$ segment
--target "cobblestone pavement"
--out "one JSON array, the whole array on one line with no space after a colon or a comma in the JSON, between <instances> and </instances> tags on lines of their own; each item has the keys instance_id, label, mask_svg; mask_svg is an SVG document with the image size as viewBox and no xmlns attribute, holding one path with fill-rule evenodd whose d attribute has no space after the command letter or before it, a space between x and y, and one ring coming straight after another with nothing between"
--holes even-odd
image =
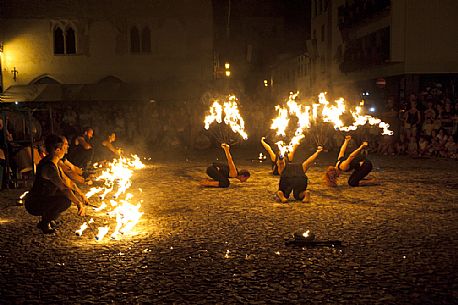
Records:
<instances>
[{"instance_id":1,"label":"cobblestone pavement","mask_svg":"<svg viewBox=\"0 0 458 305\"><path fill-rule=\"evenodd\" d=\"M321 184L321 174L331 156L325 156L308 172L313 203L276 204L272 198L279 179L270 175L267 164L248 161L234 153L239 168L247 168L252 171L252 178L245 184L234 182L229 189L202 189L197 182L204 175L209 157L204 161L164 161L152 163L135 174L132 191L140 193L144 201L141 209L144 214L133 235L117 240L96 241L91 231L86 230L81 238L74 233L84 220L76 215L74 206L62 215L63 223L55 235L42 235L36 227L37 218L27 214L23 207L15 205L15 200L24 190L5 190L0 193L0 304L137 304L141 303L172 304L235 304L452 304L458 304L457 269L458 224L457 211L458 187L457 162L442 160L414 160L406 158L373 157L375 168L373 175L384 183L379 187L349 188L342 178L338 189L329 189ZM284 245L294 232L302 232L309 229L321 240L340 240L343 246L304 248ZM97 227L109 219L102 214L90 211Z\"/></svg>"}]
</instances>

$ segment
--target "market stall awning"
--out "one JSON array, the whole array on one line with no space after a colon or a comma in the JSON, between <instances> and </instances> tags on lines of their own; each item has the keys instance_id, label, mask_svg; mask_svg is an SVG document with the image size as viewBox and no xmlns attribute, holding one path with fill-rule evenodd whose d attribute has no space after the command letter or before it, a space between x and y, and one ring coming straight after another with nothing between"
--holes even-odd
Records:
<instances>
[{"instance_id":1,"label":"market stall awning","mask_svg":"<svg viewBox=\"0 0 458 305\"><path fill-rule=\"evenodd\" d=\"M35 101L37 97L41 95L48 85L46 84L33 84L31 85L15 85L10 87L4 92L0 96L0 102L3 103L26 102Z\"/></svg>"}]
</instances>

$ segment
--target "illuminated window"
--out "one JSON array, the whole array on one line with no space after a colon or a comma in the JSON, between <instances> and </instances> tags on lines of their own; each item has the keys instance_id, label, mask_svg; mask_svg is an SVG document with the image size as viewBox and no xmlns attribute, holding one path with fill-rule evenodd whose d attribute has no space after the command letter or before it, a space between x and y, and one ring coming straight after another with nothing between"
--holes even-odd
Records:
<instances>
[{"instance_id":1,"label":"illuminated window","mask_svg":"<svg viewBox=\"0 0 458 305\"><path fill-rule=\"evenodd\" d=\"M141 42L141 46L142 52L146 52L147 53L151 52L151 36L150 31L148 27L144 27L142 30L141 38L142 38Z\"/></svg>"},{"instance_id":2,"label":"illuminated window","mask_svg":"<svg viewBox=\"0 0 458 305\"><path fill-rule=\"evenodd\" d=\"M138 29L135 26L131 28L130 33L131 52L136 53L140 52L140 38Z\"/></svg>"}]
</instances>

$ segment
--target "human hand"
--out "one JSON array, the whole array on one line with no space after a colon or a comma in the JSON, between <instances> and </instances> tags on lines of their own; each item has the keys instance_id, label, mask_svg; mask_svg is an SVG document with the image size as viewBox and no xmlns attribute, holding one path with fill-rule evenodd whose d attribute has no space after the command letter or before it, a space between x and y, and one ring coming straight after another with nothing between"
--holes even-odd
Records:
<instances>
[{"instance_id":1,"label":"human hand","mask_svg":"<svg viewBox=\"0 0 458 305\"><path fill-rule=\"evenodd\" d=\"M86 216L86 209L84 205L79 205L78 208L78 213L77 211L78 216Z\"/></svg>"},{"instance_id":2,"label":"human hand","mask_svg":"<svg viewBox=\"0 0 458 305\"><path fill-rule=\"evenodd\" d=\"M351 139L351 135L346 135L345 137L345 141L350 141Z\"/></svg>"},{"instance_id":3,"label":"human hand","mask_svg":"<svg viewBox=\"0 0 458 305\"><path fill-rule=\"evenodd\" d=\"M323 148L324 147L320 145L320 146L317 147L317 152L322 152Z\"/></svg>"},{"instance_id":4,"label":"human hand","mask_svg":"<svg viewBox=\"0 0 458 305\"><path fill-rule=\"evenodd\" d=\"M361 146L359 147L364 148L368 146L368 142L364 141L361 145Z\"/></svg>"},{"instance_id":5,"label":"human hand","mask_svg":"<svg viewBox=\"0 0 458 305\"><path fill-rule=\"evenodd\" d=\"M264 137L261 137L261 142L264 142L266 138L267 137L262 136Z\"/></svg>"},{"instance_id":6,"label":"human hand","mask_svg":"<svg viewBox=\"0 0 458 305\"><path fill-rule=\"evenodd\" d=\"M225 143L222 143L221 146L224 150L229 149L229 145Z\"/></svg>"}]
</instances>

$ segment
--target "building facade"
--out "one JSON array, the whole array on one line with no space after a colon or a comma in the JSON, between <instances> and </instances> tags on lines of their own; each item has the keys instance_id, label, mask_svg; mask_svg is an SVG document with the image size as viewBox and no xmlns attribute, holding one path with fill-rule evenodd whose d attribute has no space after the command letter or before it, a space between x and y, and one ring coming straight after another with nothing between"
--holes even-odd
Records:
<instances>
[{"instance_id":1,"label":"building facade","mask_svg":"<svg viewBox=\"0 0 458 305\"><path fill-rule=\"evenodd\" d=\"M297 88L316 94L322 91L327 91L339 96L358 97L362 92L370 94L374 99L380 100L392 95L401 102L412 92L417 93L433 83L441 83L447 94L456 96L458 68L458 28L455 16L458 14L458 2L451 0L438 1L418 0L338 0L334 1L322 0L311 0L311 32L310 39L306 41L305 61L308 65L305 76L297 73L292 83L297 83ZM300 71L301 60L297 57L286 66L277 69ZM280 77L276 84L284 84L285 80Z\"/></svg>"},{"instance_id":2,"label":"building facade","mask_svg":"<svg viewBox=\"0 0 458 305\"><path fill-rule=\"evenodd\" d=\"M24 99L32 99L44 94L42 85L54 85L57 94L48 93L43 99L60 99L77 101L81 99L164 100L196 99L206 90L213 78L213 45L212 6L210 0L148 1L55 1L24 0L14 1L4 0L0 8L1 75L4 98L20 98L21 91ZM36 94L23 93L32 86ZM119 93L109 89L118 88ZM7 95L8 91L18 93L14 94Z\"/></svg>"}]
</instances>

